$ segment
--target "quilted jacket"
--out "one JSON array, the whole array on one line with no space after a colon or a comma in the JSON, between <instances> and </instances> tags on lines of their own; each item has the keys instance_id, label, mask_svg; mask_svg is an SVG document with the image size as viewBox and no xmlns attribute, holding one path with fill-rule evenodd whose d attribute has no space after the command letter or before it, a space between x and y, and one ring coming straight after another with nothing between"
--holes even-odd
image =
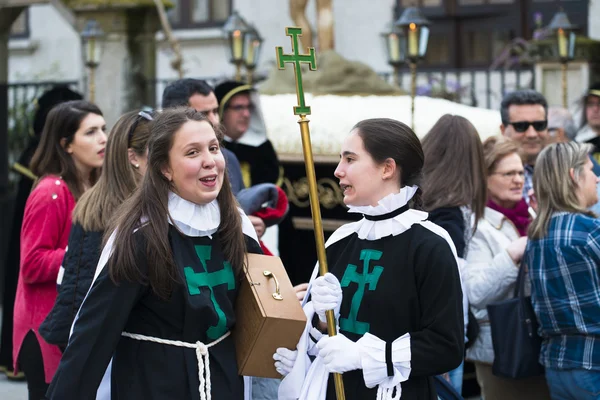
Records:
<instances>
[{"instance_id":1,"label":"quilted jacket","mask_svg":"<svg viewBox=\"0 0 600 400\"><path fill-rule=\"evenodd\" d=\"M74 223L71 229L67 248L57 280L58 295L53 308L40 327L39 332L48 343L58 345L64 349L68 342L71 326L76 315L90 287L100 255L103 232L86 232L80 224Z\"/></svg>"}]
</instances>

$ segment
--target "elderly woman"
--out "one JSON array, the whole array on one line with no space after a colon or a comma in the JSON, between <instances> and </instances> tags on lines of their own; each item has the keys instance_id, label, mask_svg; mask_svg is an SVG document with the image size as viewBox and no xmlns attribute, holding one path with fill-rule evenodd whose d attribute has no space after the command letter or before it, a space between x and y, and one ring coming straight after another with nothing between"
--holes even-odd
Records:
<instances>
[{"instance_id":1,"label":"elderly woman","mask_svg":"<svg viewBox=\"0 0 600 400\"><path fill-rule=\"evenodd\" d=\"M529 267L534 310L540 325L542 340L540 361L544 366L549 389L553 399L568 400L580 400L597 399L600 392L600 345L596 345L600 337L600 297L600 278L598 270L600 263L600 221L587 209L598 201L597 186L599 179L592 171L592 163L588 155L593 146L570 142L551 145L539 155L534 176L534 187L538 201L538 216L529 229L530 242L527 248L525 259Z\"/></svg>"},{"instance_id":2,"label":"elderly woman","mask_svg":"<svg viewBox=\"0 0 600 400\"><path fill-rule=\"evenodd\" d=\"M467 351L466 359L475 363L477 380L485 400L547 399L549 395L543 378L533 378L516 381L495 376L492 372L494 357L490 326L486 308L488 304L512 298L516 281L527 241L526 234L530 221L527 205L522 195L524 180L524 167L518 152L518 146L510 141L491 138L484 143L484 159L487 177L488 199L483 218L479 222L468 248L464 278L471 308L480 325L480 332L475 342Z\"/></svg>"}]
</instances>

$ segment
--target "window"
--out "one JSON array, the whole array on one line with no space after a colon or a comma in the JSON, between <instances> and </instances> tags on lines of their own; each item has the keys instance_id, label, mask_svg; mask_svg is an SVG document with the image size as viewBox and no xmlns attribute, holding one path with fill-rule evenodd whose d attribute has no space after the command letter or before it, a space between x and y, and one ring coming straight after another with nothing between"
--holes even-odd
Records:
<instances>
[{"instance_id":1,"label":"window","mask_svg":"<svg viewBox=\"0 0 600 400\"><path fill-rule=\"evenodd\" d=\"M420 4L422 13L430 20L431 34L423 67L433 69L474 68L488 68L509 42L516 37L522 36L524 31L522 14L528 1L535 0L441 0L438 7L423 7L425 3L432 4L433 0L398 0L398 16L403 10L403 6L411 2Z\"/></svg>"},{"instance_id":2,"label":"window","mask_svg":"<svg viewBox=\"0 0 600 400\"><path fill-rule=\"evenodd\" d=\"M584 0L528 0L528 8L530 11L530 20L532 21L536 18L536 14L540 16L542 26L547 26L555 14L561 10L567 14L571 23L577 27L576 32L579 35L588 35L588 1ZM536 27L532 23L532 29Z\"/></svg>"},{"instance_id":3,"label":"window","mask_svg":"<svg viewBox=\"0 0 600 400\"><path fill-rule=\"evenodd\" d=\"M218 26L222 25L231 13L232 5L232 0L172 0L175 6L169 12L169 18L174 28L184 29L188 28L207 27Z\"/></svg>"},{"instance_id":4,"label":"window","mask_svg":"<svg viewBox=\"0 0 600 400\"><path fill-rule=\"evenodd\" d=\"M423 68L438 69L467 68L488 68L515 38L531 39L536 25L536 19L541 19L542 26L546 26L557 11L562 8L568 15L571 23L579 27L577 34L586 34L588 30L588 13L587 0L396 0L395 13L397 19L406 7L418 6L425 17L430 20L430 35L426 57L422 64Z\"/></svg>"},{"instance_id":5,"label":"window","mask_svg":"<svg viewBox=\"0 0 600 400\"><path fill-rule=\"evenodd\" d=\"M460 21L460 28L462 33L460 39L463 51L463 56L462 67L488 67L501 53L512 40L517 36L515 31L519 25L507 18L497 17L495 18L474 18L464 19Z\"/></svg>"},{"instance_id":6,"label":"window","mask_svg":"<svg viewBox=\"0 0 600 400\"><path fill-rule=\"evenodd\" d=\"M29 36L29 26L28 9L25 9L13 23L10 33L10 38L25 38Z\"/></svg>"},{"instance_id":7,"label":"window","mask_svg":"<svg viewBox=\"0 0 600 400\"><path fill-rule=\"evenodd\" d=\"M451 54L454 44L451 42L449 33L450 31L447 27L441 26L430 26L431 32L429 37L427 50L423 64L430 67L441 67L449 65L452 61L451 58Z\"/></svg>"}]
</instances>

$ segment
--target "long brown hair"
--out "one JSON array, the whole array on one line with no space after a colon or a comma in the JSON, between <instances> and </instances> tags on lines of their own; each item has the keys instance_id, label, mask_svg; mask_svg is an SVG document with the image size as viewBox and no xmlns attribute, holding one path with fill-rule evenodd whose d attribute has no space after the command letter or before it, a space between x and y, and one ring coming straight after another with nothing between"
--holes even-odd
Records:
<instances>
[{"instance_id":1,"label":"long brown hair","mask_svg":"<svg viewBox=\"0 0 600 400\"><path fill-rule=\"evenodd\" d=\"M75 134L79 128L82 121L90 114L102 115L100 109L95 105L89 102L81 100L64 102L56 106L49 112L42 133L40 142L32 158L30 166L33 173L40 178L49 175L60 175L77 201L84 192L83 182L85 178L80 176L73 159L65 150L60 141L64 138L66 147L73 141ZM95 184L101 169L93 169L90 175L90 184Z\"/></svg>"},{"instance_id":2,"label":"long brown hair","mask_svg":"<svg viewBox=\"0 0 600 400\"><path fill-rule=\"evenodd\" d=\"M151 135L148 145L149 151L147 171L138 190L119 208L104 237L105 244L112 232L117 230L109 270L112 279L116 282L124 280L148 283L154 292L160 297L165 299L169 297L174 283L180 280L173 258L168 236L170 215L168 209L168 197L173 184L162 173L169 165L169 152L172 147L176 133L187 121L205 121L210 124L205 115L190 108L176 108L165 110L157 114L151 126ZM219 230L220 243L225 257L233 266L237 274L242 270L246 251L240 215L231 189L227 171L225 171L222 187L217 197L221 215ZM145 254L147 261L147 275L137 262L135 253L140 251L132 233L142 225L142 218L147 221L140 231L146 242ZM218 126L213 126L218 140L222 142L223 134Z\"/></svg>"},{"instance_id":3,"label":"long brown hair","mask_svg":"<svg viewBox=\"0 0 600 400\"><path fill-rule=\"evenodd\" d=\"M475 217L475 225L483 216L486 202L487 190L483 151L483 147L478 132L471 122L461 116L446 114L441 117L422 140L425 163L423 169L423 195L424 209L429 212L442 207L452 207L469 206Z\"/></svg>"},{"instance_id":4,"label":"long brown hair","mask_svg":"<svg viewBox=\"0 0 600 400\"><path fill-rule=\"evenodd\" d=\"M102 173L97 183L82 196L74 210L73 221L81 224L85 231L102 231L108 226L109 220L116 210L136 189L142 177L129 161L128 152L129 147L138 155L143 157L146 153L148 140L150 136L150 121L141 116L136 112L130 112L123 115L117 122L111 131L106 144L106 155Z\"/></svg>"},{"instance_id":5,"label":"long brown hair","mask_svg":"<svg viewBox=\"0 0 600 400\"><path fill-rule=\"evenodd\" d=\"M366 151L370 154L374 161L380 164L385 162L389 157L394 160L400 171L400 186L420 186L424 156L420 141L413 131L406 125L394 119L382 118L374 118L360 121L352 128L358 130L358 134L361 138ZM422 209L421 188L419 188L411 200L411 208Z\"/></svg>"},{"instance_id":6,"label":"long brown hair","mask_svg":"<svg viewBox=\"0 0 600 400\"><path fill-rule=\"evenodd\" d=\"M592 150L592 145L573 142L555 143L545 148L537 158L533 176L533 185L538 205L537 216L530 225L527 236L532 239L540 239L546 236L552 215L557 212L580 213L596 219L595 214L580 205L577 193L578 181L589 158L589 154ZM571 179L570 172L572 168L575 179Z\"/></svg>"}]
</instances>

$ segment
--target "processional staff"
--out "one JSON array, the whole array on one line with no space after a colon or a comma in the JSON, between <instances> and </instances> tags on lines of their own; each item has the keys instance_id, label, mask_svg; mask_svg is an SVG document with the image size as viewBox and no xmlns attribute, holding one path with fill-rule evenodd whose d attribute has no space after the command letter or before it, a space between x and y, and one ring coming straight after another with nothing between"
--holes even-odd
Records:
<instances>
[{"instance_id":1,"label":"processional staff","mask_svg":"<svg viewBox=\"0 0 600 400\"><path fill-rule=\"evenodd\" d=\"M305 104L304 93L302 79L301 63L309 64L309 69L314 72L317 68L314 46L309 48L309 54L300 54L298 37L302 35L302 29L298 27L286 27L286 35L291 37L293 54L284 54L281 46L276 47L276 53L278 69L285 70L285 63L292 63L294 68L298 106L294 106L294 114L300 117L299 121L306 171L309 189L309 194L319 266L319 270L321 277L328 272L328 267L326 257L324 237L318 192L309 127L309 120L305 117L311 114L311 108ZM333 310L327 310L326 314L328 335L336 336L336 322ZM345 400L343 382L341 374L335 373L334 378L337 400Z\"/></svg>"}]
</instances>

